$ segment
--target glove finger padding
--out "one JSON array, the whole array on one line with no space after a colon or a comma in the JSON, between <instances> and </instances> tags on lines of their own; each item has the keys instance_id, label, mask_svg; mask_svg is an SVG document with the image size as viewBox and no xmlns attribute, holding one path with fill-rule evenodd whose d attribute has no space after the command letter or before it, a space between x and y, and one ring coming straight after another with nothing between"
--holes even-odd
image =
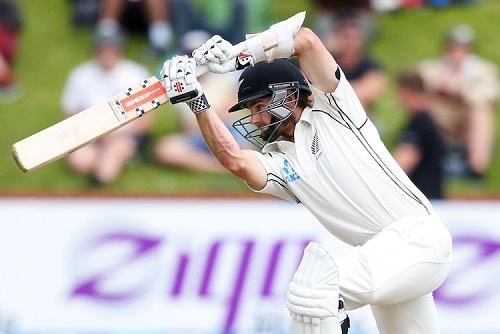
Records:
<instances>
[{"instance_id":1,"label":"glove finger padding","mask_svg":"<svg viewBox=\"0 0 500 334\"><path fill-rule=\"evenodd\" d=\"M161 71L161 77L165 88L168 93L175 89L173 82L179 79L184 79L184 70L185 64L189 58L186 56L175 56L171 59L165 61L163 67Z\"/></svg>"},{"instance_id":2,"label":"glove finger padding","mask_svg":"<svg viewBox=\"0 0 500 334\"><path fill-rule=\"evenodd\" d=\"M207 62L206 55L209 52L204 43L203 45L196 49L192 52L192 56L198 63L199 64L204 64Z\"/></svg>"},{"instance_id":3,"label":"glove finger padding","mask_svg":"<svg viewBox=\"0 0 500 334\"><path fill-rule=\"evenodd\" d=\"M222 64L229 60L229 55L227 52L233 45L218 35L214 35L201 46L193 51L192 56L199 64L212 63Z\"/></svg>"},{"instance_id":4,"label":"glove finger padding","mask_svg":"<svg viewBox=\"0 0 500 334\"><path fill-rule=\"evenodd\" d=\"M184 76L185 63L187 62L188 58L187 56L176 56L172 58L169 68L169 72L170 80L172 81L174 80L183 78Z\"/></svg>"},{"instance_id":5,"label":"glove finger padding","mask_svg":"<svg viewBox=\"0 0 500 334\"><path fill-rule=\"evenodd\" d=\"M188 58L184 65L184 76L186 84L191 85L189 84L194 84L200 92L202 90L200 85L196 77L196 65L197 67L196 61L192 58Z\"/></svg>"},{"instance_id":6,"label":"glove finger padding","mask_svg":"<svg viewBox=\"0 0 500 334\"><path fill-rule=\"evenodd\" d=\"M207 64L211 72L221 74L231 72L237 70L236 62L234 59L230 59L231 56L228 52L233 45L218 35L215 35L197 49L193 51L192 56L199 64Z\"/></svg>"},{"instance_id":7,"label":"glove finger padding","mask_svg":"<svg viewBox=\"0 0 500 334\"><path fill-rule=\"evenodd\" d=\"M208 54L206 55L207 59L213 62L223 63L227 61L229 56L226 51L233 45L219 36L214 36L205 44L208 49Z\"/></svg>"},{"instance_id":8,"label":"glove finger padding","mask_svg":"<svg viewBox=\"0 0 500 334\"><path fill-rule=\"evenodd\" d=\"M163 65L162 69L160 72L160 76L164 86L167 92L171 90L171 82L169 74L169 71L171 60L166 60Z\"/></svg>"},{"instance_id":9,"label":"glove finger padding","mask_svg":"<svg viewBox=\"0 0 500 334\"><path fill-rule=\"evenodd\" d=\"M186 56L175 56L170 60L165 62L162 71L162 76L167 95L169 98L172 104L183 102L187 103L193 112L200 112L208 109L210 105L204 94L201 86L196 77L196 67L197 65L195 60Z\"/></svg>"}]
</instances>

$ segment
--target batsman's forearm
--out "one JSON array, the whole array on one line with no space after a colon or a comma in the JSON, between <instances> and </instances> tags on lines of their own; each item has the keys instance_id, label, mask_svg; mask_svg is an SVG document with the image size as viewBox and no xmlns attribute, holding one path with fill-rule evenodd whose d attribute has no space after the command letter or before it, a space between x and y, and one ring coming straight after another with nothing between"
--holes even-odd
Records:
<instances>
[{"instance_id":1,"label":"batsman's forearm","mask_svg":"<svg viewBox=\"0 0 500 334\"><path fill-rule=\"evenodd\" d=\"M243 158L243 153L237 142L227 127L212 109L209 109L203 112L195 114L196 116L200 130L205 141L212 153L219 161L223 166L233 173L237 174L238 162Z\"/></svg>"}]
</instances>

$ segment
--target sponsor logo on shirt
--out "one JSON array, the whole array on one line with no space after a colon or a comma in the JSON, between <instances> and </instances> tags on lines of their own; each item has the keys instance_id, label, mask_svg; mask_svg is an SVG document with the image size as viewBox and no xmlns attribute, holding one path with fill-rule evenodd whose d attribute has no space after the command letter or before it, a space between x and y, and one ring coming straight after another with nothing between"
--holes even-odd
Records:
<instances>
[{"instance_id":1,"label":"sponsor logo on shirt","mask_svg":"<svg viewBox=\"0 0 500 334\"><path fill-rule=\"evenodd\" d=\"M300 179L300 177L294 170L291 166L288 160L284 159L283 164L282 173L283 171L285 181L286 183L290 183L296 181Z\"/></svg>"}]
</instances>

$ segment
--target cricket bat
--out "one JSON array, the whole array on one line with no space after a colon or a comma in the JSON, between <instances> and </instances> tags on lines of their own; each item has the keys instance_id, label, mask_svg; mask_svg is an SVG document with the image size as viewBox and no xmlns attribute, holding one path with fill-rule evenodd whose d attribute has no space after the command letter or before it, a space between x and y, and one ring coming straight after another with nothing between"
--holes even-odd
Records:
<instances>
[{"instance_id":1,"label":"cricket bat","mask_svg":"<svg viewBox=\"0 0 500 334\"><path fill-rule=\"evenodd\" d=\"M154 76L153 76L97 104L59 122L12 145L12 154L16 163L22 171L27 172L34 170L59 159L99 138L116 130L169 102L176 103L195 97L198 93L194 85L186 85L180 82L172 82L175 90L175 96L171 96L170 100L162 83ZM235 52L242 47L237 44Z\"/></svg>"},{"instance_id":2,"label":"cricket bat","mask_svg":"<svg viewBox=\"0 0 500 334\"><path fill-rule=\"evenodd\" d=\"M169 101L162 83L154 76L123 91L110 98L61 121L12 145L12 152L14 159L22 171L28 172L61 158L98 138L118 129L164 104Z\"/></svg>"},{"instance_id":3,"label":"cricket bat","mask_svg":"<svg viewBox=\"0 0 500 334\"><path fill-rule=\"evenodd\" d=\"M29 172L55 161L84 146L95 140L120 128L153 110L169 102L174 103L181 102L186 99L192 97L195 87L185 87L180 83L174 83L175 92L168 97L162 83L154 76L153 76L91 107L61 121L12 145L12 154L17 164L22 171ZM270 29L260 34L263 50L268 50L278 45L274 30ZM301 12L276 24L290 24L293 28L295 34L301 26L305 17L305 12ZM248 58L246 40L235 45L229 50L230 58L234 58L241 54Z\"/></svg>"}]
</instances>

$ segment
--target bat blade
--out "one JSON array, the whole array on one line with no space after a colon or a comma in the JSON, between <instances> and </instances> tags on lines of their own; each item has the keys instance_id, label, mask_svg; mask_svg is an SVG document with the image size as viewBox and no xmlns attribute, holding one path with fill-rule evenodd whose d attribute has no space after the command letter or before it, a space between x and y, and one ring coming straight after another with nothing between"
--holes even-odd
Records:
<instances>
[{"instance_id":1,"label":"bat blade","mask_svg":"<svg viewBox=\"0 0 500 334\"><path fill-rule=\"evenodd\" d=\"M116 130L164 104L169 101L162 84L156 77L152 77L112 97L55 124L12 145L12 154L20 169L25 172L29 172L61 158L93 141L98 138Z\"/></svg>"}]
</instances>

